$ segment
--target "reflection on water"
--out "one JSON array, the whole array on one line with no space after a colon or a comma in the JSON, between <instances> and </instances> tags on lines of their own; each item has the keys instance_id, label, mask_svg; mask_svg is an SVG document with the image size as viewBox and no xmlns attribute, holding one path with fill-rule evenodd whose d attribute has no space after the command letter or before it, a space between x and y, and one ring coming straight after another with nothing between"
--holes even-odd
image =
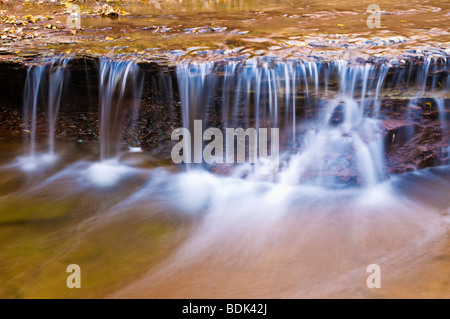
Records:
<instances>
[{"instance_id":1,"label":"reflection on water","mask_svg":"<svg viewBox=\"0 0 450 319\"><path fill-rule=\"evenodd\" d=\"M115 163L95 162L95 148L64 143L56 148L61 151L59 164L37 174L26 173L6 158L1 167L0 192L2 200L0 208L1 282L0 295L6 297L101 297L107 295L117 297L422 297L446 297L450 290L447 280L450 270L449 242L450 186L450 167L446 166L398 176L373 187L335 190L317 187L250 180L229 176L217 176L204 171L172 172L165 168L148 168L148 159L144 153L128 153L135 157L133 167ZM83 274L81 291L67 289L65 285L65 268L72 263L80 264ZM367 264L380 264L382 272L382 290L372 291L365 286ZM19 152L20 144L13 142L1 144L6 150Z\"/></svg>"},{"instance_id":2,"label":"reflection on water","mask_svg":"<svg viewBox=\"0 0 450 319\"><path fill-rule=\"evenodd\" d=\"M419 1L401 0L396 2L381 0L375 3L381 7L381 28L368 29L366 22L368 17L367 8L373 1L339 1L321 0L317 1L297 0L282 1L268 0L187 0L180 1L166 0L154 1L108 1L109 5L130 13L114 19L105 18L93 13L99 2L89 1L78 3L81 7L81 24L83 31L71 37L70 45L62 44L49 45L61 52L68 50L77 51L108 52L149 54L156 51L154 58L158 57L161 52L173 52L176 57L183 49L183 55L201 56L206 51L222 54L235 49L243 48L251 50L249 54L259 55L259 51L266 50L272 54L289 55L293 52L284 52L286 48L307 55L312 51L323 51L319 48L334 48L325 55L334 55L333 51L345 47L361 49L360 55L365 59L366 55L395 55L398 50L407 49L413 52L423 50L430 52L448 49L448 12L450 8L449 1ZM65 6L45 5L23 5L17 1L7 6L8 14L53 14L58 11L65 12Z\"/></svg>"}]
</instances>

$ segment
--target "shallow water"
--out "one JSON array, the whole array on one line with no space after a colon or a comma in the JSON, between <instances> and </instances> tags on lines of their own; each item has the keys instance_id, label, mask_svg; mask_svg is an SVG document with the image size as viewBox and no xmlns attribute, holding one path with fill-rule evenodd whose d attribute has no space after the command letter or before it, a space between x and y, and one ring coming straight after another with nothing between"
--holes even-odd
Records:
<instances>
[{"instance_id":1,"label":"shallow water","mask_svg":"<svg viewBox=\"0 0 450 319\"><path fill-rule=\"evenodd\" d=\"M122 163L97 162L98 151L95 145L58 142L56 165L32 174L24 171L14 155L20 154L21 142L12 140L0 146L11 156L2 158L1 174L0 239L1 297L12 297L194 297L434 297L443 298L449 295L450 254L450 166L433 168L397 176L370 188L351 188L336 190L301 185L293 186L214 175L204 171L177 172L177 168L150 167L151 159L142 153L122 154ZM67 264L78 263L82 270L82 290L69 290L65 285ZM382 274L382 289L366 288L366 266L379 263Z\"/></svg>"},{"instance_id":2,"label":"shallow water","mask_svg":"<svg viewBox=\"0 0 450 319\"><path fill-rule=\"evenodd\" d=\"M260 59L215 64L208 61L177 63L177 77L183 122L187 128L194 119L208 120L219 115L225 124L268 125L285 129L282 138L292 149L278 174L260 177L251 165L240 165L223 177L197 167L186 168L157 160L134 146L125 151L119 142L124 107L138 108L142 85L138 66L130 61L100 60L100 142L65 142L53 137L63 86L39 85L51 73L40 67L34 77L29 71L26 112L36 115L40 93L54 101L39 107L52 110L48 122L51 131L26 129L22 138L0 137L0 297L26 298L47 297L77 297L258 298L347 297L358 298L398 297L447 298L450 293L450 165L393 175L388 175L381 124L389 110L382 105L383 98L406 83L411 99L408 107L415 108L418 98L433 97L444 143L447 139L448 66L440 59L440 69L430 67L433 54L445 52L449 3L445 1L414 2L401 0L394 4L381 0L382 28L373 30L366 27L366 6L372 2L330 1L208 1L124 3L120 6L131 14L114 20L91 15L92 5L82 6L83 31L76 34L80 42L54 45L59 48L100 52L133 52L142 57L148 52L173 50L173 56L206 57L232 53L265 56ZM398 68L390 83L385 83L388 65L348 64L356 55L394 55L404 49L423 49L427 57L414 76ZM324 66L301 58L325 47L331 57L335 46L345 55ZM67 265L80 264L82 290L66 288ZM381 290L366 287L367 266L374 263L381 267ZM62 7L28 5L15 9L27 13L45 13ZM220 91L222 114L211 114L208 103ZM356 170L356 182L344 178L348 168ZM270 60L279 53L297 60ZM329 70L338 74L329 87ZM306 49L303 56L287 49ZM60 68L54 79L69 73ZM335 111L344 119L330 120ZM304 109L295 106L300 98ZM38 119L32 119L31 129Z\"/></svg>"},{"instance_id":3,"label":"shallow water","mask_svg":"<svg viewBox=\"0 0 450 319\"><path fill-rule=\"evenodd\" d=\"M253 298L356 297L444 297L448 295L449 251L449 168L445 167L415 174L405 175L365 190L332 191L319 188L275 186L244 181L220 180L208 174L191 172L173 178L182 179L183 187L180 200L189 203L196 201L207 210L200 224L186 241L171 256L141 279L113 296L203 298L226 297ZM382 270L382 289L373 291L366 287L366 267L370 264L379 264ZM188 192L186 198L182 194L195 186L197 193ZM411 182L416 186L411 190Z\"/></svg>"}]
</instances>

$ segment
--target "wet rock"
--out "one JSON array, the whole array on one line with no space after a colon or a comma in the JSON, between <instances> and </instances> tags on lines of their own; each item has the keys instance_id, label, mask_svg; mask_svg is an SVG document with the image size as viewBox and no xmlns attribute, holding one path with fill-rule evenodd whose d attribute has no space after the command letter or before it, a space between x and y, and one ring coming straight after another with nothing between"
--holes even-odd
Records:
<instances>
[{"instance_id":1,"label":"wet rock","mask_svg":"<svg viewBox=\"0 0 450 319\"><path fill-rule=\"evenodd\" d=\"M387 161L390 172L394 173L398 173L409 170L413 167L419 169L436 165L447 164L449 163L448 159L443 151L448 146L448 142L444 138L441 127L434 121L429 121L419 126L417 125L406 124L394 125L386 134ZM400 135L397 139L396 132Z\"/></svg>"}]
</instances>

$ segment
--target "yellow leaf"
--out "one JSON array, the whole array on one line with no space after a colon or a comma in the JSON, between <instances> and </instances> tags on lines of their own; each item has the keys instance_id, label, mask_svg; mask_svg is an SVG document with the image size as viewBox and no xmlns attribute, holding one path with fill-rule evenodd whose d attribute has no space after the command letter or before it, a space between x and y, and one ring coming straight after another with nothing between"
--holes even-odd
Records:
<instances>
[{"instance_id":1,"label":"yellow leaf","mask_svg":"<svg viewBox=\"0 0 450 319\"><path fill-rule=\"evenodd\" d=\"M338 27L343 27L345 25L343 24L337 24Z\"/></svg>"}]
</instances>

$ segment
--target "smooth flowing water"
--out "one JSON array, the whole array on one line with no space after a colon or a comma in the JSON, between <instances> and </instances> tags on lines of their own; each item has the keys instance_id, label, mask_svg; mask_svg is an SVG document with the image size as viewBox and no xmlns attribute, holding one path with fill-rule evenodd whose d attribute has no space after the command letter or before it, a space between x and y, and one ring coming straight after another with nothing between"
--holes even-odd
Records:
<instances>
[{"instance_id":1,"label":"smooth flowing water","mask_svg":"<svg viewBox=\"0 0 450 319\"><path fill-rule=\"evenodd\" d=\"M334 187L342 178L346 186L356 183L361 185L372 186L388 178L384 155L384 136L382 120L388 118L388 109L381 112L382 96L389 88L418 90L417 97L424 97L427 80L436 83L437 74L436 63L434 73L429 72L430 58L416 70L416 78L400 69L384 64L379 65L350 63L342 59L329 63L301 61L279 61L268 58L248 60L244 62L231 62L227 64L188 62L178 64L177 73L183 119L183 126L192 130L194 120L202 120L204 130L209 126L219 125L225 128L280 128L282 142L288 150L282 158L283 166L280 173L271 176L274 181L294 185L309 182L319 186ZM447 132L444 126L447 120L444 99L435 99L445 142ZM447 94L445 89L436 89L433 85L431 89L437 96ZM198 154L193 154L193 158L202 156L202 148L193 148ZM386 77L390 69L393 73L386 84ZM219 110L215 104L217 99L222 100ZM440 67L447 68L448 62ZM214 120L220 115L220 121ZM254 149L257 143L254 139ZM256 177L257 173L249 176Z\"/></svg>"},{"instance_id":2,"label":"smooth flowing water","mask_svg":"<svg viewBox=\"0 0 450 319\"><path fill-rule=\"evenodd\" d=\"M125 111L138 108L143 82L139 67L134 62L103 60L99 61L99 145L58 141L50 148L58 155L59 161L34 174L18 169L14 160L23 155L20 142L13 140L1 144L1 148L9 155L2 158L0 188L1 283L0 295L22 297L223 297L446 297L450 292L448 281L450 274L450 167L442 166L392 176L386 167L383 122L391 110L383 103L393 88L411 90L413 99L428 96L435 99L442 128L448 125L447 81L436 68L448 68L448 62L427 61L412 74L390 65L360 64L342 60L326 63L297 60L262 60L232 61L226 63L188 62L178 64L176 71L183 125L191 129L195 120L202 120L205 128L216 124L221 128L275 127L280 129L281 158L279 171L271 175L261 175L256 167L265 163L235 165L223 176L211 173L207 164L187 170L174 165L158 166L147 153L129 151L121 144L120 133ZM25 90L25 114L30 113L32 144L26 154L35 153L40 139L36 134L36 116L41 84L49 75L43 66L29 69ZM68 290L65 285L66 267L72 263L80 264L83 272L83 291ZM367 267L370 263L380 265L382 272L382 289L370 289L366 287ZM63 86L49 85L52 103L51 119L55 120Z\"/></svg>"},{"instance_id":3,"label":"smooth flowing water","mask_svg":"<svg viewBox=\"0 0 450 319\"><path fill-rule=\"evenodd\" d=\"M67 64L70 60L69 58L51 60L47 65L30 66L28 70L25 84L24 97L24 115L25 125L28 129L25 132L29 134L29 153L20 159L23 169L28 170L34 170L39 169L39 165L49 164L56 160L54 143L55 137L55 127L61 103L65 83L70 76L67 69ZM46 105L45 112L47 113L48 127L48 142L47 151L43 152L37 150L36 141L36 137L38 126L37 116L38 108L43 105Z\"/></svg>"},{"instance_id":4,"label":"smooth flowing water","mask_svg":"<svg viewBox=\"0 0 450 319\"><path fill-rule=\"evenodd\" d=\"M139 69L136 63L129 61L114 61L103 59L100 62L100 81L99 85L100 107L100 155L101 161L118 158L119 150L120 134L123 123L123 118L127 109L136 112L139 107L139 101L142 90L142 74L139 74Z\"/></svg>"}]
</instances>

